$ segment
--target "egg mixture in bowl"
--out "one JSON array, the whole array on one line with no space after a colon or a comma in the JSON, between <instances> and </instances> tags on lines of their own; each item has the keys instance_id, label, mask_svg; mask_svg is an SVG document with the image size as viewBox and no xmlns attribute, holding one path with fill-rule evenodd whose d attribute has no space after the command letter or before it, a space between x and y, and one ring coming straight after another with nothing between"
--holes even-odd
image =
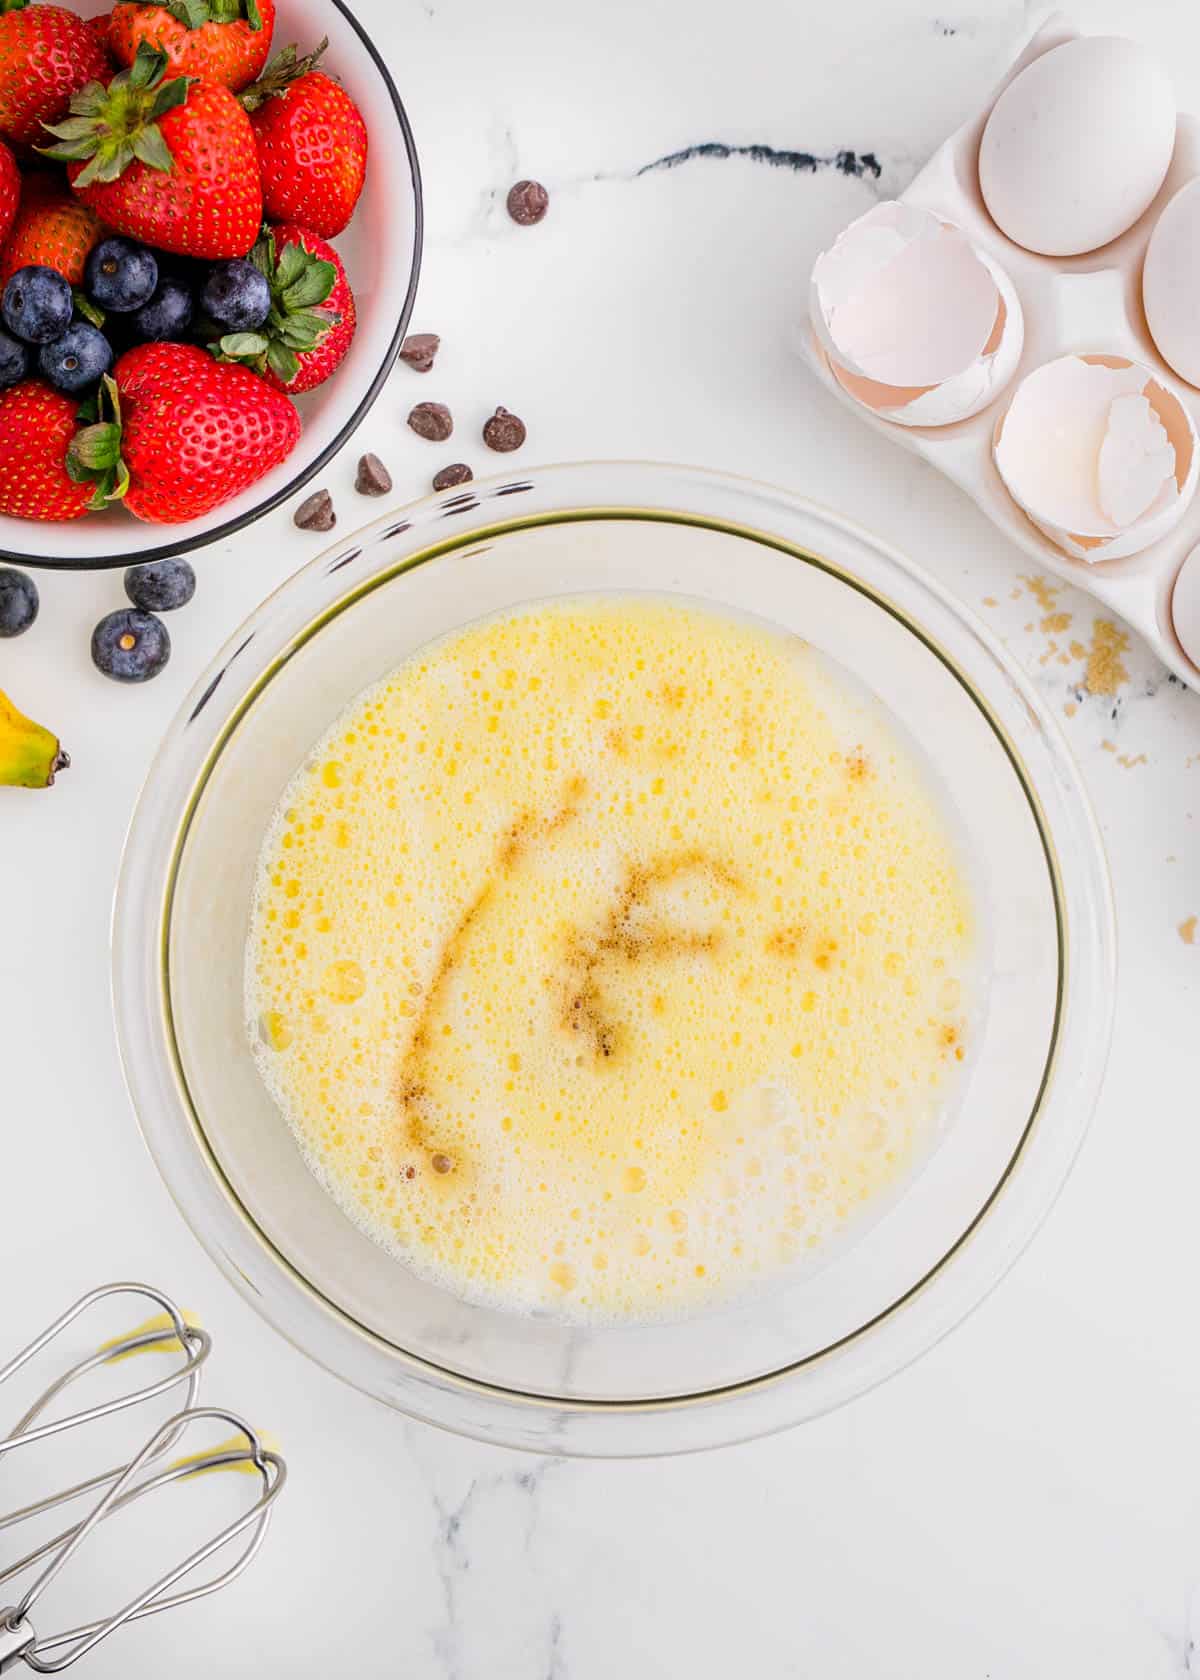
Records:
<instances>
[{"instance_id":1,"label":"egg mixture in bowl","mask_svg":"<svg viewBox=\"0 0 1200 1680\"><path fill-rule=\"evenodd\" d=\"M674 1451L769 1430L837 1404L915 1356L981 1298L1047 1210L1080 1140L1103 1062L1111 1000L1110 904L1094 827L1073 766L1037 696L972 620L918 572L849 524L782 493L702 472L628 465L558 468L467 489L388 516L297 575L248 621L191 695L156 764L131 831L115 920L115 991L124 1062L147 1142L192 1226L232 1280L281 1331L348 1380L414 1415L507 1444L579 1454Z\"/></svg>"},{"instance_id":2,"label":"egg mixture in bowl","mask_svg":"<svg viewBox=\"0 0 1200 1680\"><path fill-rule=\"evenodd\" d=\"M801 638L678 600L628 595L534 605L464 629L423 650L350 705L288 786L263 851L248 949L249 1032L264 1076L318 1177L369 1235L431 1278L511 1307L585 1316L681 1311L814 1255L909 1173L932 1141L965 1052L976 912L930 776L885 718Z\"/></svg>"}]
</instances>

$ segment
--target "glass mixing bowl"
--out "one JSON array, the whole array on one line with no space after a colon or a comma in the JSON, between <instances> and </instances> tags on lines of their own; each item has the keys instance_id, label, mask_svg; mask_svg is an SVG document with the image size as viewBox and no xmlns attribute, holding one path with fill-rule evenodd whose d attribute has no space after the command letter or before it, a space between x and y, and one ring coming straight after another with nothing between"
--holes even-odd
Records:
<instances>
[{"instance_id":1,"label":"glass mixing bowl","mask_svg":"<svg viewBox=\"0 0 1200 1680\"><path fill-rule=\"evenodd\" d=\"M772 1431L842 1403L915 1358L972 1308L1008 1267L1053 1202L1082 1138L1103 1074L1115 981L1111 898L1097 829L1068 751L1031 685L992 638L930 578L849 521L779 490L706 472L635 463L564 466L471 486L386 516L292 578L241 628L190 696L155 761L131 827L115 909L114 978L117 1022L128 1083L149 1146L187 1221L228 1277L282 1334L349 1382L413 1416L491 1441L548 1452L604 1456L689 1450ZM985 926L980 1016L953 1110L930 1157L882 1215L808 1271L679 1321L593 1328L467 1302L410 1271L355 1228L311 1175L256 1070L244 1029L243 959L254 870L264 831L287 781L350 699L423 644L470 621L526 602L600 591L685 595L798 632L874 694L923 752L962 836Z\"/></svg>"}]
</instances>

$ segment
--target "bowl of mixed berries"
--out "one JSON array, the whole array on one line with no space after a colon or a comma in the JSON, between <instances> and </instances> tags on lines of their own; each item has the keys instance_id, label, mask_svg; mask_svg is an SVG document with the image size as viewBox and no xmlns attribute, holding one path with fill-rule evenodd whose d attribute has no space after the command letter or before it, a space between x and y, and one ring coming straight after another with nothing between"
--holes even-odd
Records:
<instances>
[{"instance_id":1,"label":"bowl of mixed berries","mask_svg":"<svg viewBox=\"0 0 1200 1680\"><path fill-rule=\"evenodd\" d=\"M409 124L393 80L364 29L341 0L121 0L106 10L96 1L0 0L0 555L38 565L114 567L186 552L227 537L291 496L344 444L376 398L398 354L415 297L421 245L421 179Z\"/></svg>"}]
</instances>

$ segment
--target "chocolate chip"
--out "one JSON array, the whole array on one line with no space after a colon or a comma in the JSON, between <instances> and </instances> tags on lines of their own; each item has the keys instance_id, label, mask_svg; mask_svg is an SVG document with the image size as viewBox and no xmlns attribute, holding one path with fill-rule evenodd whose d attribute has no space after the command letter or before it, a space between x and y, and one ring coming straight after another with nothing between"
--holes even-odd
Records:
<instances>
[{"instance_id":1,"label":"chocolate chip","mask_svg":"<svg viewBox=\"0 0 1200 1680\"><path fill-rule=\"evenodd\" d=\"M400 358L417 371L423 373L430 371L440 344L439 335L430 333L412 334L404 339L400 352Z\"/></svg>"},{"instance_id":2,"label":"chocolate chip","mask_svg":"<svg viewBox=\"0 0 1200 1680\"><path fill-rule=\"evenodd\" d=\"M485 445L495 451L505 453L519 449L526 440L526 428L522 420L502 407L498 407L493 415L484 425L482 434Z\"/></svg>"},{"instance_id":3,"label":"chocolate chip","mask_svg":"<svg viewBox=\"0 0 1200 1680\"><path fill-rule=\"evenodd\" d=\"M336 515L330 494L325 490L319 490L304 500L296 510L294 516L294 524L301 529L323 532L331 530L336 525Z\"/></svg>"},{"instance_id":4,"label":"chocolate chip","mask_svg":"<svg viewBox=\"0 0 1200 1680\"><path fill-rule=\"evenodd\" d=\"M448 1174L453 1168L453 1161L448 1155L439 1152L433 1155L430 1163L434 1171L439 1174Z\"/></svg>"},{"instance_id":5,"label":"chocolate chip","mask_svg":"<svg viewBox=\"0 0 1200 1680\"><path fill-rule=\"evenodd\" d=\"M523 180L514 184L508 193L506 202L509 215L517 225L528 226L540 222L546 215L549 203L549 193L541 183L531 180Z\"/></svg>"},{"instance_id":6,"label":"chocolate chip","mask_svg":"<svg viewBox=\"0 0 1200 1680\"><path fill-rule=\"evenodd\" d=\"M370 496L380 496L389 493L393 487L393 480L391 474L378 456L368 452L361 457L358 466L356 481L356 489L359 493Z\"/></svg>"},{"instance_id":7,"label":"chocolate chip","mask_svg":"<svg viewBox=\"0 0 1200 1680\"><path fill-rule=\"evenodd\" d=\"M432 486L435 491L440 491L469 482L473 479L473 471L467 464L459 462L449 465L440 470L433 478Z\"/></svg>"},{"instance_id":8,"label":"chocolate chip","mask_svg":"<svg viewBox=\"0 0 1200 1680\"><path fill-rule=\"evenodd\" d=\"M408 416L408 425L419 436L427 440L441 442L449 438L453 431L453 420L449 410L444 404L433 402L423 402L415 406Z\"/></svg>"}]
</instances>

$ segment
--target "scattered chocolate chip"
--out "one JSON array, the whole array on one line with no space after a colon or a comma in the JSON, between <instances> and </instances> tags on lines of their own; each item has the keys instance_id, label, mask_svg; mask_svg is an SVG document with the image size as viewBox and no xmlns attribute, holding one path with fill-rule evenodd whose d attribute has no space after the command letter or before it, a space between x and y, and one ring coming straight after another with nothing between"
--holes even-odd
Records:
<instances>
[{"instance_id":1,"label":"scattered chocolate chip","mask_svg":"<svg viewBox=\"0 0 1200 1680\"><path fill-rule=\"evenodd\" d=\"M440 470L433 478L432 486L435 491L440 491L469 482L473 479L473 471L467 464L459 462L449 465Z\"/></svg>"},{"instance_id":2,"label":"scattered chocolate chip","mask_svg":"<svg viewBox=\"0 0 1200 1680\"><path fill-rule=\"evenodd\" d=\"M323 532L331 530L336 525L336 515L330 494L325 490L319 490L304 500L297 509L294 515L294 524L301 529Z\"/></svg>"},{"instance_id":3,"label":"scattered chocolate chip","mask_svg":"<svg viewBox=\"0 0 1200 1680\"><path fill-rule=\"evenodd\" d=\"M418 436L430 441L441 442L447 440L453 432L453 420L449 410L444 404L433 402L423 402L416 405L409 414L407 423Z\"/></svg>"},{"instance_id":4,"label":"scattered chocolate chip","mask_svg":"<svg viewBox=\"0 0 1200 1680\"><path fill-rule=\"evenodd\" d=\"M372 453L366 453L360 458L356 480L356 489L359 493L370 496L381 496L390 492L394 486L391 474L378 456Z\"/></svg>"},{"instance_id":5,"label":"scattered chocolate chip","mask_svg":"<svg viewBox=\"0 0 1200 1680\"><path fill-rule=\"evenodd\" d=\"M514 451L522 446L527 436L526 428L522 420L502 407L498 407L484 425L482 434L484 443L492 450L504 453Z\"/></svg>"},{"instance_id":6,"label":"scattered chocolate chip","mask_svg":"<svg viewBox=\"0 0 1200 1680\"><path fill-rule=\"evenodd\" d=\"M440 344L440 335L429 333L411 334L404 339L400 352L400 358L418 372L424 373L430 371Z\"/></svg>"},{"instance_id":7,"label":"scattered chocolate chip","mask_svg":"<svg viewBox=\"0 0 1200 1680\"><path fill-rule=\"evenodd\" d=\"M523 180L514 184L507 195L507 210L513 221L522 227L539 223L546 215L549 203L549 192L539 181Z\"/></svg>"},{"instance_id":8,"label":"scattered chocolate chip","mask_svg":"<svg viewBox=\"0 0 1200 1680\"><path fill-rule=\"evenodd\" d=\"M437 1153L432 1156L430 1164L435 1172L441 1174L448 1174L453 1169L453 1161L449 1156L443 1153Z\"/></svg>"}]
</instances>

